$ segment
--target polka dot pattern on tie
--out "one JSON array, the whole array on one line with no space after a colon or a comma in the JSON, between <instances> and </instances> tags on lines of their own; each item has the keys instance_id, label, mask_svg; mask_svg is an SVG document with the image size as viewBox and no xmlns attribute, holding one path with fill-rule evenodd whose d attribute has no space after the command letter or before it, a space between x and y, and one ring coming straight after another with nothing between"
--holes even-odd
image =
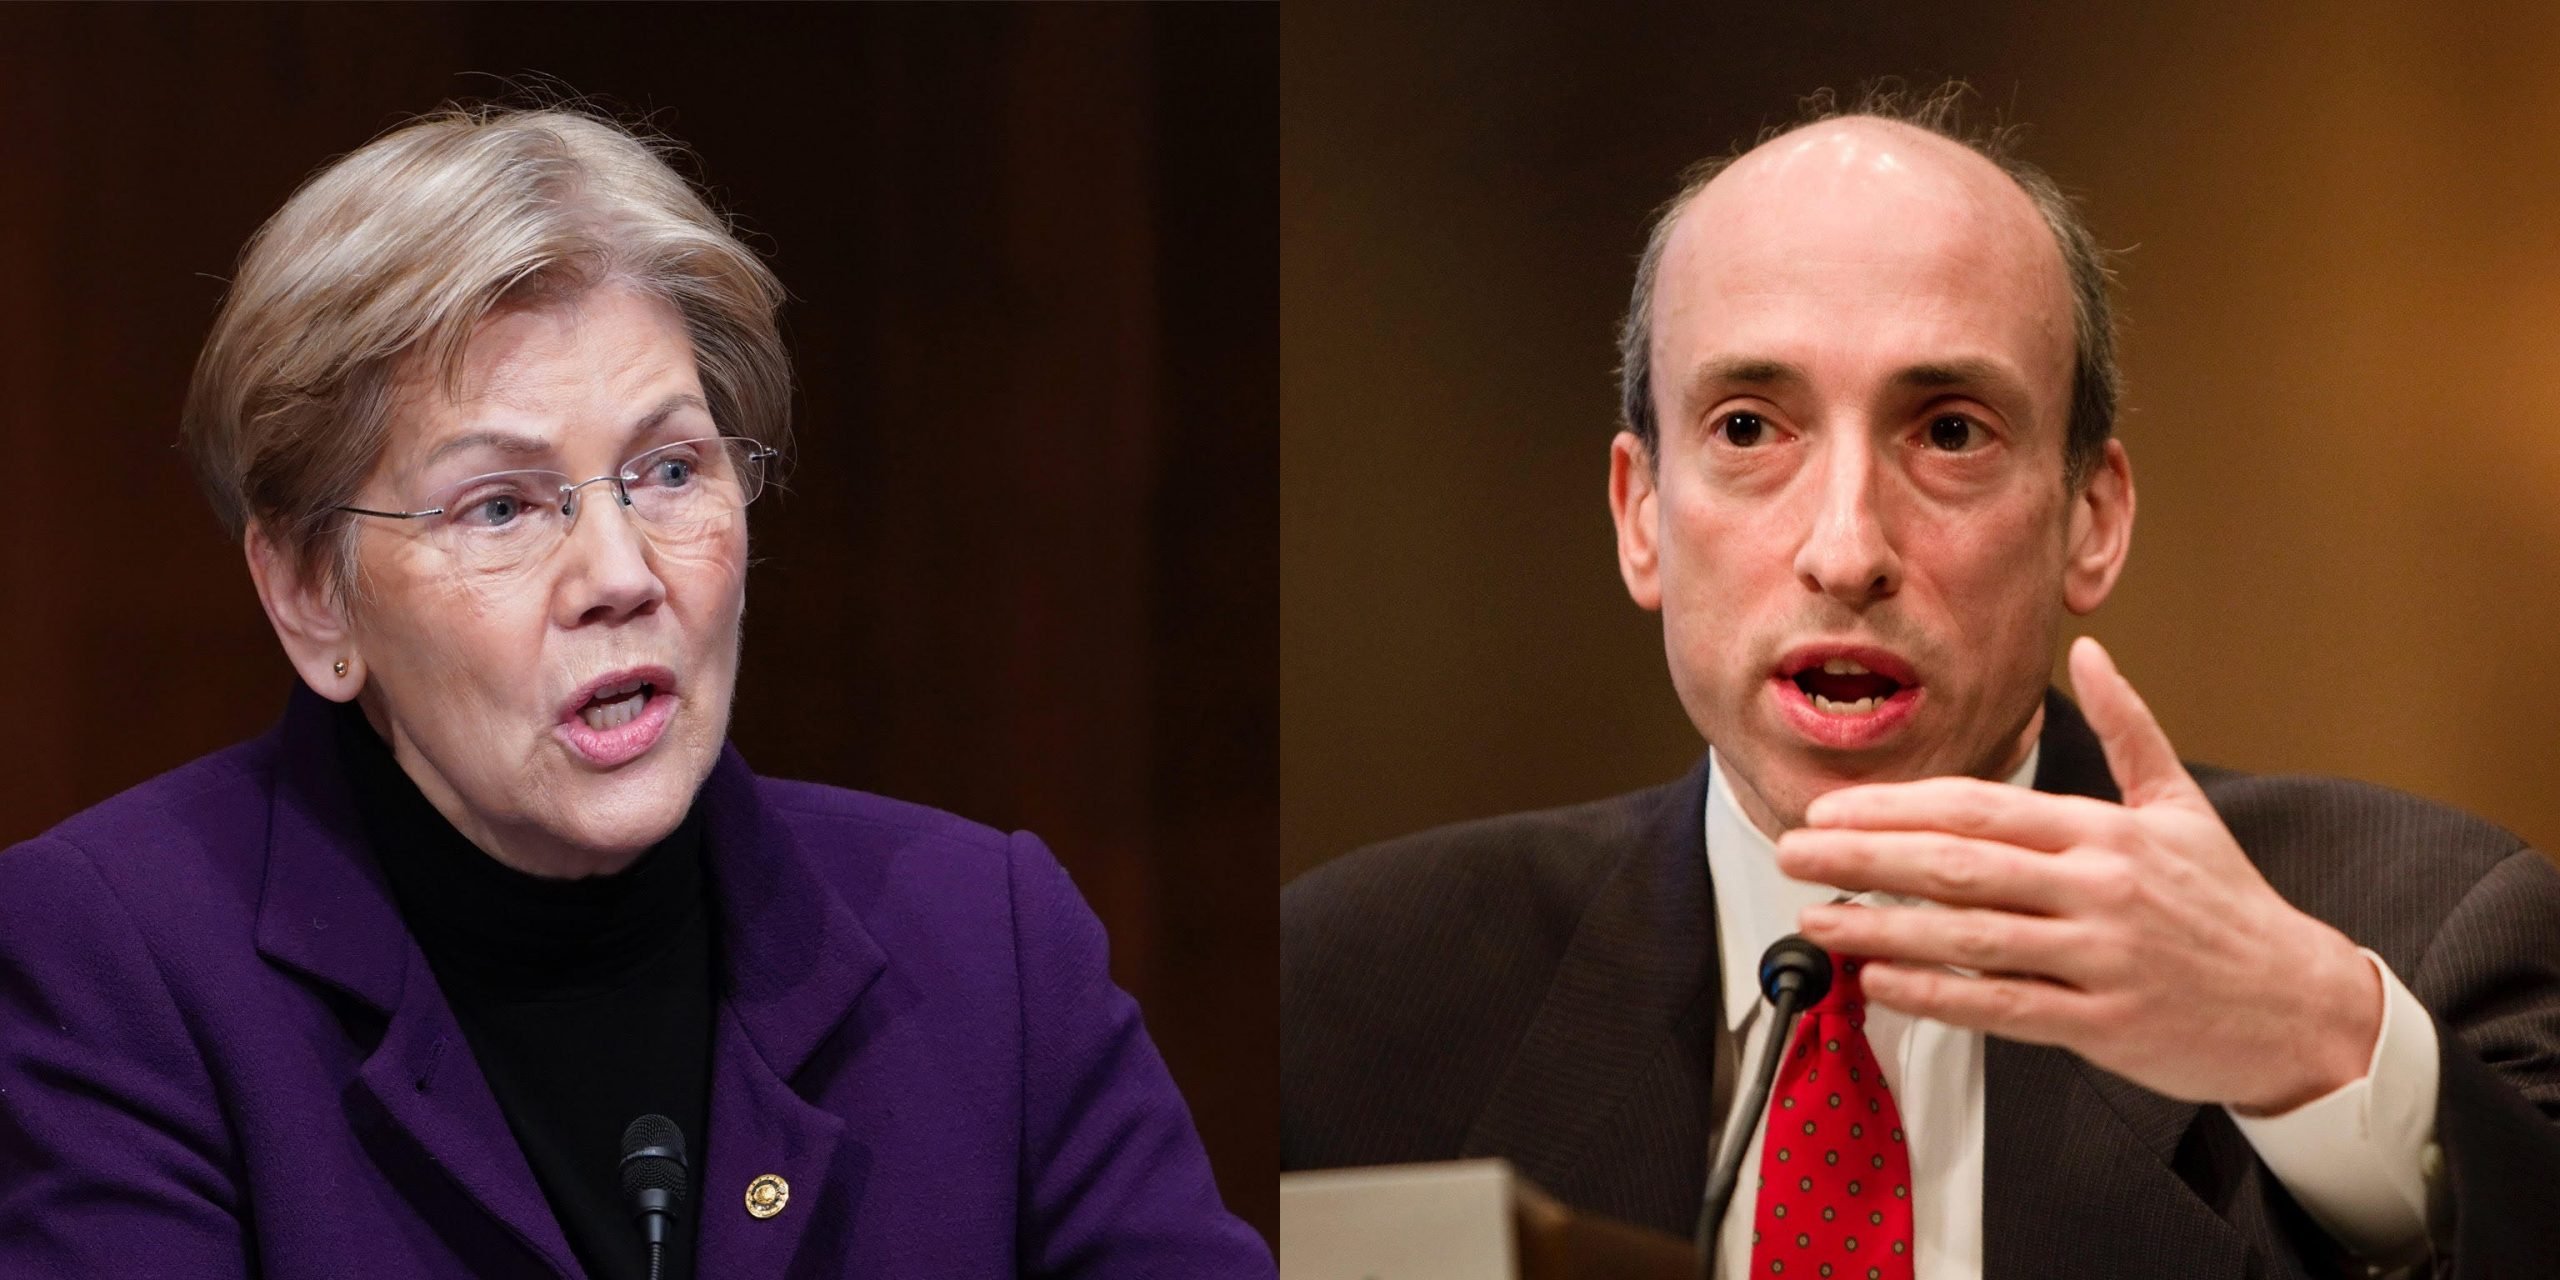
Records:
<instances>
[{"instance_id":1,"label":"polka dot pattern on tie","mask_svg":"<svg viewBox=\"0 0 2560 1280\"><path fill-rule=\"evenodd\" d=\"M1910 1166L1900 1118L1864 1032L1864 1001L1857 975L1862 963L1844 959L1825 998L1800 1018L1779 1068L1764 1136L1751 1265L1753 1277L1865 1277L1869 1280L1913 1280Z\"/></svg>"}]
</instances>

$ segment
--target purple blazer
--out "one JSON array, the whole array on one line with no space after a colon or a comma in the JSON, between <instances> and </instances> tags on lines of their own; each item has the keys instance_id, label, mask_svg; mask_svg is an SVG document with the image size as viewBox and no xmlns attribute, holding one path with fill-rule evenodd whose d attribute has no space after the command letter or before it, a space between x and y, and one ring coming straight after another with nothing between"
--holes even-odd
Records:
<instances>
[{"instance_id":1,"label":"purple blazer","mask_svg":"<svg viewBox=\"0 0 2560 1280\"><path fill-rule=\"evenodd\" d=\"M0 1277L579 1277L582 1273L361 837L322 701L299 687L275 731L156 778L0 855ZM720 954L707 1134L695 1140L699 1272L706 1277L1272 1277L1273 1261L1259 1236L1223 1209L1195 1131L1130 998L1108 979L1104 931L1046 848L929 809L830 787L760 778L729 748L702 790ZM770 1219L746 1211L749 1182L770 1173L788 1181L788 1203Z\"/></svg>"}]
</instances>

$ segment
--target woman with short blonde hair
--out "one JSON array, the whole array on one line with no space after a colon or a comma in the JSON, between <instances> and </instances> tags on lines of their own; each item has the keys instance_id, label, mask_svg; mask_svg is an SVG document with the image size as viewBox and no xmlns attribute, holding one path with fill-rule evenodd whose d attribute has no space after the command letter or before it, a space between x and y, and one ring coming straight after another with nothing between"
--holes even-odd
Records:
<instances>
[{"instance_id":1,"label":"woman with short blonde hair","mask_svg":"<svg viewBox=\"0 0 2560 1280\"><path fill-rule=\"evenodd\" d=\"M401 127L320 171L251 240L198 364L183 423L186 444L300 681L274 731L142 785L0 856L0 1155L0 1274L316 1277L816 1275L1269 1277L1270 1254L1220 1203L1191 1122L1128 997L1109 981L1101 927L1040 841L877 796L756 776L725 739L741 646L750 505L768 485L789 431L789 375L774 275L668 161L670 147L581 110L454 109Z\"/></svg>"}]
</instances>

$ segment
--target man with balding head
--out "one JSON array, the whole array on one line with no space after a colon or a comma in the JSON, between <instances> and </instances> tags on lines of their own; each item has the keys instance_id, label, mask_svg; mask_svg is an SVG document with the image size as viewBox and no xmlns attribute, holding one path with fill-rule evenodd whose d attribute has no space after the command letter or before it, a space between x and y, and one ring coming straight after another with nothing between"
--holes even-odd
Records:
<instances>
[{"instance_id":1,"label":"man with balding head","mask_svg":"<svg viewBox=\"0 0 2560 1280\"><path fill-rule=\"evenodd\" d=\"M1952 95L1810 120L1695 178L1659 220L1641 265L1624 339L1626 429L1612 442L1609 491L1621 573L1636 604L1661 612L1671 683L1709 750L1685 780L1610 801L1435 830L1343 856L1284 890L1284 1164L1296 1169L1501 1155L1570 1204L1687 1235L1743 1069L1773 1032L1754 972L1767 944L1798 931L1844 961L1832 993L1796 1027L1719 1238L1722 1272L1940 1280L1973 1276L2541 1275L2560 1265L2560 873L2510 834L2420 800L2343 782L2191 772L2094 640L2069 653L2078 706L2045 686L2067 620L2104 602L2130 548L2135 484L2112 427L2117 385L2102 259L2068 203L2043 174L1951 126Z\"/></svg>"}]
</instances>

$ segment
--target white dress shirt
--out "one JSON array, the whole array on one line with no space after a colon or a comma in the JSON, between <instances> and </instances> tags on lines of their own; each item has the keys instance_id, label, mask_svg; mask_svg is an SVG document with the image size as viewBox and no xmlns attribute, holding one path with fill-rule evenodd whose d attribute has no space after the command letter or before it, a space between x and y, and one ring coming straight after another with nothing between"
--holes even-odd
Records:
<instances>
[{"instance_id":1,"label":"white dress shirt","mask_svg":"<svg viewBox=\"0 0 2560 1280\"><path fill-rule=\"evenodd\" d=\"M2280 1116L2232 1118L2262 1160L2310 1215L2369 1264L2370 1275L2387 1275L2429 1255L2428 1226L2441 1181L2441 1158L2433 1143L2439 1066L2433 1021L2381 959L2367 951L2384 987L2383 1024L2365 1077ZM1984 1036L1980 1033L1870 1005L1865 1029L1901 1114L1913 1172L1914 1280L1979 1280L1983 1258ZM1727 1022L1741 1044L1740 1070L1750 1071L1769 1032L1768 1008L1757 987L1758 958L1768 945L1795 930L1801 910L1841 896L1830 887L1790 879L1777 870L1773 842L1742 814L1712 750L1704 818ZM1763 1125L1755 1125L1718 1243L1718 1275L1747 1276ZM2033 749L2009 783L2031 785L2040 752ZM1863 893L1852 901L1900 904L1915 900ZM1737 1111L1747 1089L1732 1090Z\"/></svg>"}]
</instances>

